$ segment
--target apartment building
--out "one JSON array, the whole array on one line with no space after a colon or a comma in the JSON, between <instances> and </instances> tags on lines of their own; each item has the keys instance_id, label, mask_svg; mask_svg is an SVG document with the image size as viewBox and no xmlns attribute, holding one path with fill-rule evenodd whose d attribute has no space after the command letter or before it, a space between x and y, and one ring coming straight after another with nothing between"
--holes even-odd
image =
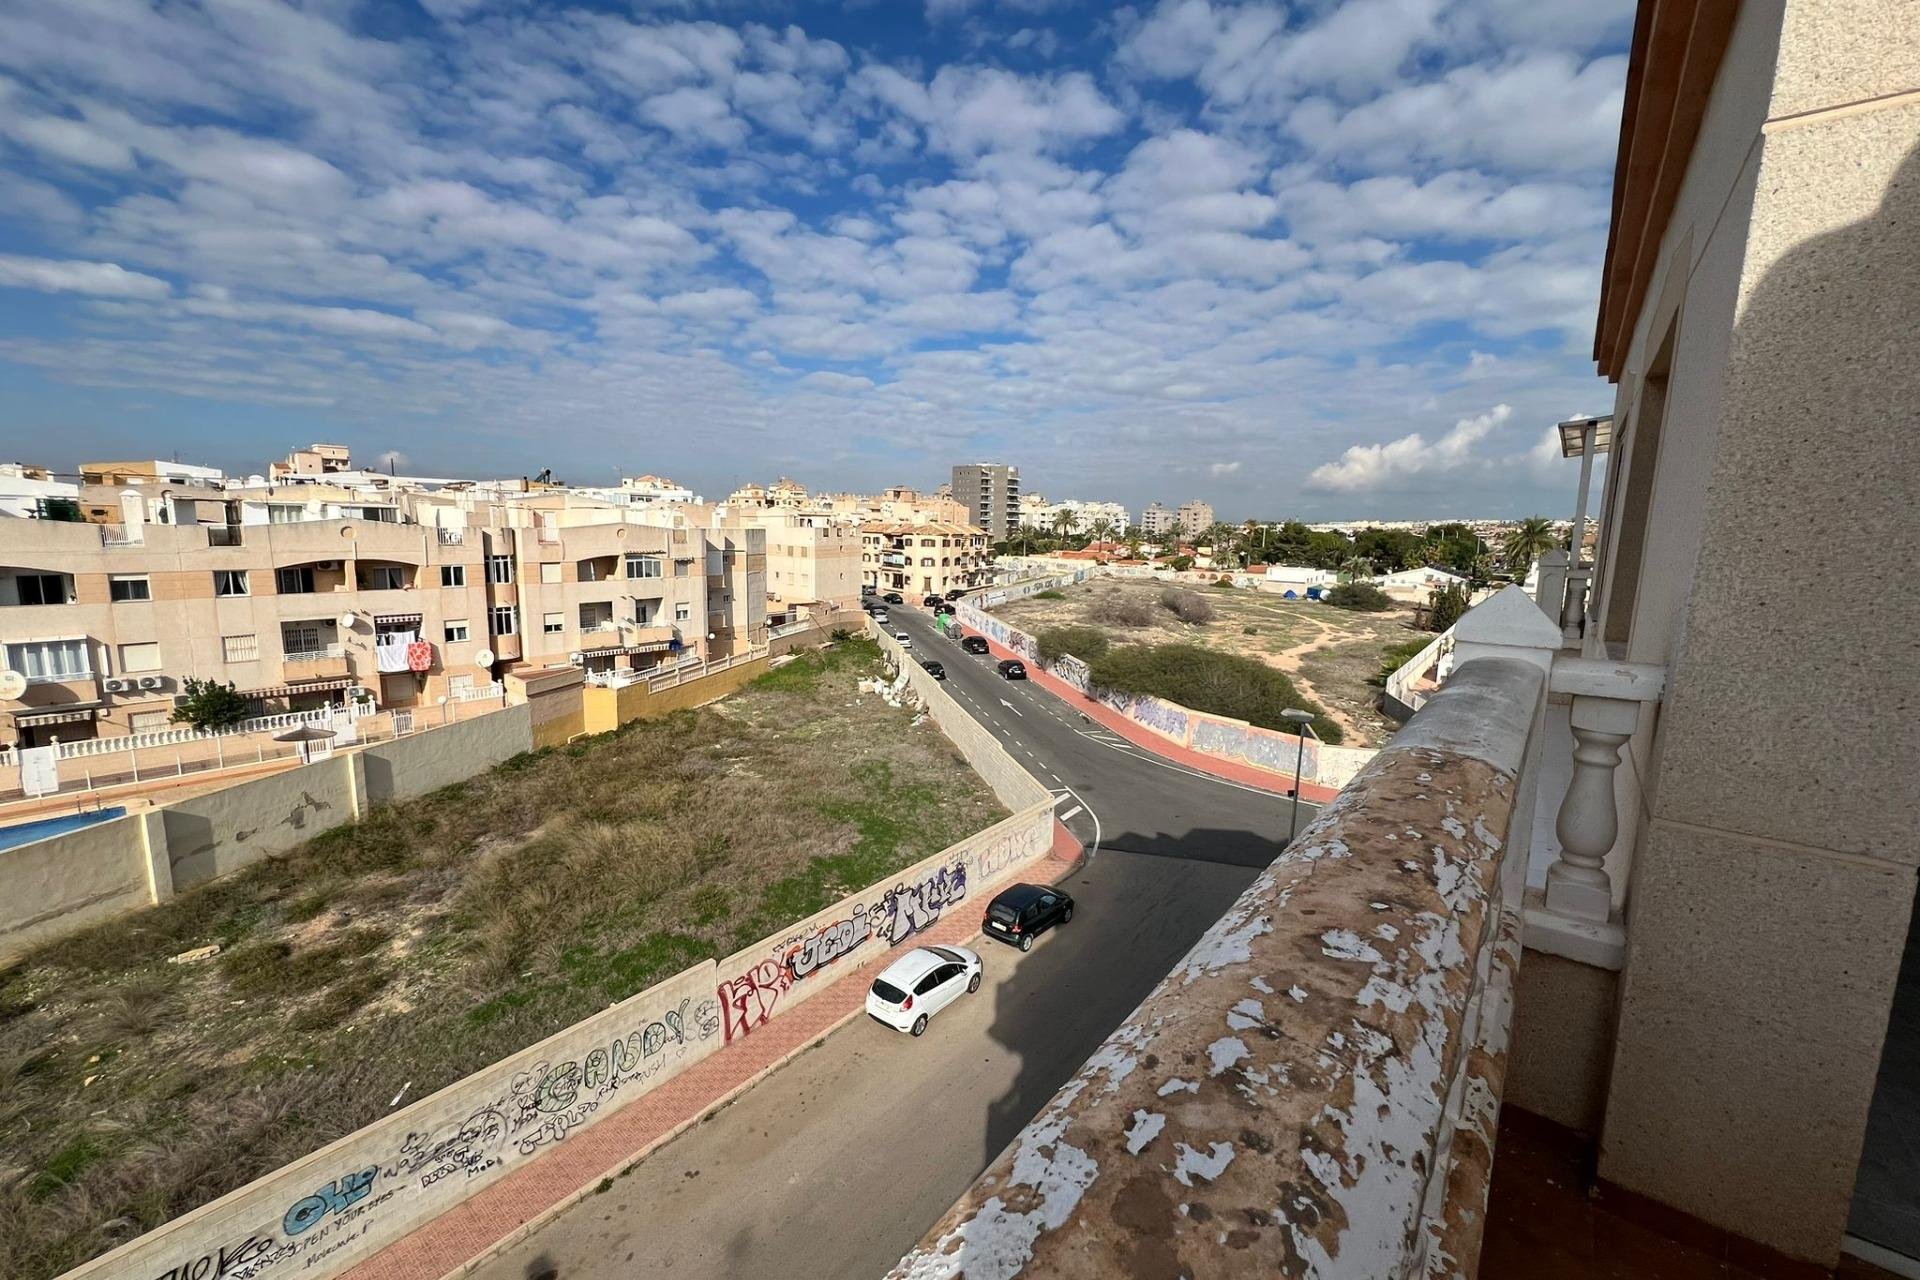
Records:
<instances>
[{"instance_id":1,"label":"apartment building","mask_svg":"<svg viewBox=\"0 0 1920 1280\"><path fill-rule=\"evenodd\" d=\"M954 498L967 506L969 523L985 531L993 540L1005 540L1017 532L1021 493L1018 468L1004 464L979 463L954 466L951 475L951 487Z\"/></svg>"},{"instance_id":2,"label":"apartment building","mask_svg":"<svg viewBox=\"0 0 1920 1280\"><path fill-rule=\"evenodd\" d=\"M1125 506L1119 503L1070 499L1050 503L1043 495L1028 494L1019 499L1019 527L1051 532L1060 527L1063 515L1069 522L1068 527L1075 534L1090 534L1102 526L1108 534L1122 533L1129 526L1130 516Z\"/></svg>"},{"instance_id":3,"label":"apartment building","mask_svg":"<svg viewBox=\"0 0 1920 1280\"><path fill-rule=\"evenodd\" d=\"M1212 528L1216 521L1214 509L1207 502L1194 500L1183 504L1176 512L1176 524L1190 536L1197 536Z\"/></svg>"},{"instance_id":4,"label":"apartment building","mask_svg":"<svg viewBox=\"0 0 1920 1280\"><path fill-rule=\"evenodd\" d=\"M1150 503L1141 514L1140 527L1143 534L1150 538L1160 537L1173 532L1179 527L1180 521L1179 516L1156 501Z\"/></svg>"},{"instance_id":5,"label":"apartment building","mask_svg":"<svg viewBox=\"0 0 1920 1280\"><path fill-rule=\"evenodd\" d=\"M335 444L315 443L305 449L291 451L285 461L270 464L269 477L276 480L294 476L322 476L350 471L352 467L349 447Z\"/></svg>"},{"instance_id":6,"label":"apartment building","mask_svg":"<svg viewBox=\"0 0 1920 1280\"><path fill-rule=\"evenodd\" d=\"M862 538L856 526L821 512L778 508L727 508L719 518L722 528L753 528L765 533L767 609L783 622L858 606L862 579Z\"/></svg>"},{"instance_id":7,"label":"apartment building","mask_svg":"<svg viewBox=\"0 0 1920 1280\"><path fill-rule=\"evenodd\" d=\"M273 519L264 509L258 522L89 524L9 519L0 558L0 653L27 684L20 697L0 703L0 741L32 744L161 728L189 677L230 682L267 712L338 702L358 691L383 707L427 704L508 670L573 665L593 670L644 669L682 654L719 657L765 644L766 564L764 531L673 528L636 522L597 504L560 519L554 513L482 503L471 515L443 503L428 523L378 516Z\"/></svg>"},{"instance_id":8,"label":"apartment building","mask_svg":"<svg viewBox=\"0 0 1920 1280\"><path fill-rule=\"evenodd\" d=\"M862 583L882 592L893 591L918 596L980 586L988 581L991 553L986 532L974 526L927 522L923 523L874 523L861 526L862 556Z\"/></svg>"}]
</instances>

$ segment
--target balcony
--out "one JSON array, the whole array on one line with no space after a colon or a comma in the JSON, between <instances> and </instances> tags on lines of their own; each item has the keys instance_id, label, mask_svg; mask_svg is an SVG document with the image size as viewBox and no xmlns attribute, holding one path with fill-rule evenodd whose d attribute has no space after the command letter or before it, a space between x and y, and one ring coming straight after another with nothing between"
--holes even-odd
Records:
<instances>
[{"instance_id":1,"label":"balcony","mask_svg":"<svg viewBox=\"0 0 1920 1280\"><path fill-rule=\"evenodd\" d=\"M1617 968L1622 935L1611 859L1620 829L1619 752L1662 694L1662 671L1562 654L1560 631L1519 588L1509 588L1471 611L1456 627L1453 671L1406 726L1270 866L909 1255L892 1275L1094 1276L1140 1274L1143 1258L1170 1274L1473 1276L1484 1233L1522 947ZM1571 749L1552 731L1549 697L1566 707ZM1201 1206L1261 1206L1260 1211L1196 1213Z\"/></svg>"},{"instance_id":2,"label":"balcony","mask_svg":"<svg viewBox=\"0 0 1920 1280\"><path fill-rule=\"evenodd\" d=\"M287 652L282 657L282 680L290 685L322 680L342 679L351 675L344 645L334 644L319 649Z\"/></svg>"},{"instance_id":3,"label":"balcony","mask_svg":"<svg viewBox=\"0 0 1920 1280\"><path fill-rule=\"evenodd\" d=\"M583 623L580 631L578 647L583 651L594 652L619 648L626 644L623 633L630 625L607 618L590 624Z\"/></svg>"},{"instance_id":4,"label":"balcony","mask_svg":"<svg viewBox=\"0 0 1920 1280\"><path fill-rule=\"evenodd\" d=\"M244 544L243 525L209 525L206 529L209 546L225 548L240 547Z\"/></svg>"},{"instance_id":5,"label":"balcony","mask_svg":"<svg viewBox=\"0 0 1920 1280\"><path fill-rule=\"evenodd\" d=\"M440 545L462 545L465 541L465 529L456 527L440 526L437 529L437 540Z\"/></svg>"}]
</instances>

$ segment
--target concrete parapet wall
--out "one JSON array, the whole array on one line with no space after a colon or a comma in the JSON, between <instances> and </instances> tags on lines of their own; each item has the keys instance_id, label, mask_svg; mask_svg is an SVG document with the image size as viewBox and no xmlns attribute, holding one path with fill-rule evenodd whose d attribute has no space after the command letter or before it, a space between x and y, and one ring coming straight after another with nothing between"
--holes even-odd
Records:
<instances>
[{"instance_id":1,"label":"concrete parapet wall","mask_svg":"<svg viewBox=\"0 0 1920 1280\"><path fill-rule=\"evenodd\" d=\"M0 851L0 964L19 953L114 916L146 906L152 901L142 836L143 815L131 815Z\"/></svg>"},{"instance_id":2,"label":"concrete parapet wall","mask_svg":"<svg viewBox=\"0 0 1920 1280\"><path fill-rule=\"evenodd\" d=\"M390 1244L580 1130L590 1126L719 1048L723 1042L714 991L714 964L709 960L165 1225L67 1274L66 1280L121 1280L238 1275L254 1280L335 1275Z\"/></svg>"},{"instance_id":3,"label":"concrete parapet wall","mask_svg":"<svg viewBox=\"0 0 1920 1280\"><path fill-rule=\"evenodd\" d=\"M734 692L768 670L768 658L764 655L658 689L644 679L615 689L589 685L583 689L583 723L585 732L598 734L611 731L634 720L658 718L672 712L701 706Z\"/></svg>"},{"instance_id":4,"label":"concrete parapet wall","mask_svg":"<svg viewBox=\"0 0 1920 1280\"><path fill-rule=\"evenodd\" d=\"M1264 872L892 1274L897 1278L1253 1274L1330 1277L1472 1276L1506 1061L1513 973L1519 962L1517 903L1505 901L1503 864L1517 832L1516 801L1545 690L1540 669L1508 658L1471 661Z\"/></svg>"}]
</instances>

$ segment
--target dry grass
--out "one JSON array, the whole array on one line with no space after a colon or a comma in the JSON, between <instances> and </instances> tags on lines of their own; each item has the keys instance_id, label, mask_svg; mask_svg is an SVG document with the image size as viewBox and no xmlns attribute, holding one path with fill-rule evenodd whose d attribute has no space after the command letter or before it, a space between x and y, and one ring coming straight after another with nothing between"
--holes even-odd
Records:
<instances>
[{"instance_id":1,"label":"dry grass","mask_svg":"<svg viewBox=\"0 0 1920 1280\"><path fill-rule=\"evenodd\" d=\"M400 804L158 908L52 945L0 976L0 1267L21 1280L47 1278L385 1114L398 1094L412 1101L707 956L726 954L994 821L1004 812L936 729L854 688L879 660L871 642L853 641L799 660L725 702L565 748L532 753L443 792ZM166 957L214 941L224 948L215 960L170 966Z\"/></svg>"}]
</instances>

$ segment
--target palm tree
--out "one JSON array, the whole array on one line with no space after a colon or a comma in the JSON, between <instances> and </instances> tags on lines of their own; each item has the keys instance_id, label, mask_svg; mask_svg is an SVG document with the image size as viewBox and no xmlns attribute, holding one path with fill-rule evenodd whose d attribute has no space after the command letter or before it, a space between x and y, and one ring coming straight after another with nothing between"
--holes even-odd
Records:
<instances>
[{"instance_id":1,"label":"palm tree","mask_svg":"<svg viewBox=\"0 0 1920 1280\"><path fill-rule=\"evenodd\" d=\"M1551 522L1546 518L1538 515L1528 517L1508 533L1504 542L1503 555L1507 571L1517 579L1524 579L1535 561L1558 544Z\"/></svg>"},{"instance_id":2,"label":"palm tree","mask_svg":"<svg viewBox=\"0 0 1920 1280\"><path fill-rule=\"evenodd\" d=\"M1112 521L1107 517L1102 516L1095 519L1091 525L1091 533L1095 541L1105 541L1113 528Z\"/></svg>"},{"instance_id":3,"label":"palm tree","mask_svg":"<svg viewBox=\"0 0 1920 1280\"><path fill-rule=\"evenodd\" d=\"M1073 533L1078 523L1076 514L1069 508L1057 510L1052 519L1052 525L1056 535L1064 539Z\"/></svg>"},{"instance_id":4,"label":"palm tree","mask_svg":"<svg viewBox=\"0 0 1920 1280\"><path fill-rule=\"evenodd\" d=\"M1363 578L1370 578L1374 576L1374 567L1371 561L1365 557L1356 555L1346 560L1341 566L1339 572L1344 581L1353 582Z\"/></svg>"}]
</instances>

